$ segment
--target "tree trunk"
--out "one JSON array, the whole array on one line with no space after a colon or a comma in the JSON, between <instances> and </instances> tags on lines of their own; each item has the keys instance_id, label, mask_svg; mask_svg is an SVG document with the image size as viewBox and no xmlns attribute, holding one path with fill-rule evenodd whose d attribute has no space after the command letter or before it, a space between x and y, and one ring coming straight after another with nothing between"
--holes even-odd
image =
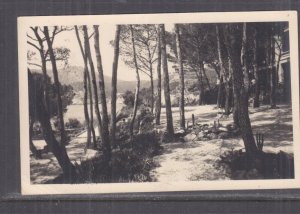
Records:
<instances>
[{"instance_id":1,"label":"tree trunk","mask_svg":"<svg viewBox=\"0 0 300 214\"><path fill-rule=\"evenodd\" d=\"M37 118L40 121L43 132L43 135L47 145L52 153L53 153L62 169L64 177L64 182L71 182L75 180L76 178L76 174L75 169L70 160L68 156L64 145L63 144L59 144L54 135L50 122L50 118L49 114L46 109L44 102L40 102L43 98L43 90L36 88L32 76L30 72L28 72L28 76L29 84L30 88L34 88L30 90L35 90L35 92L31 91L31 94L35 94L36 97L34 98L35 102L33 104L35 107Z\"/></svg>"},{"instance_id":2,"label":"tree trunk","mask_svg":"<svg viewBox=\"0 0 300 214\"><path fill-rule=\"evenodd\" d=\"M231 104L231 92L229 82L229 80L227 80L227 82L225 84L225 95L226 93L225 100L224 115L228 115L230 114Z\"/></svg>"},{"instance_id":3,"label":"tree trunk","mask_svg":"<svg viewBox=\"0 0 300 214\"><path fill-rule=\"evenodd\" d=\"M47 42L49 55L52 66L53 76L56 89L57 97L57 105L59 121L60 126L61 144L65 145L67 140L65 130L63 114L62 103L61 95L60 90L60 84L58 76L58 72L56 64L56 61L53 49L51 39L50 41L49 31L47 26L44 27L44 31L45 37Z\"/></svg>"},{"instance_id":4,"label":"tree trunk","mask_svg":"<svg viewBox=\"0 0 300 214\"><path fill-rule=\"evenodd\" d=\"M116 111L117 91L117 74L118 68L119 50L119 46L120 34L121 26L117 24L116 29L114 44L114 56L112 69L112 73L111 92L111 122L110 126L111 142L112 147L115 147L116 119Z\"/></svg>"},{"instance_id":5,"label":"tree trunk","mask_svg":"<svg viewBox=\"0 0 300 214\"><path fill-rule=\"evenodd\" d=\"M225 110L224 114L227 115L231 114L230 113L230 90L229 79L224 66L224 59L223 61L224 56L222 54L222 47L224 47L221 42L221 33L218 25L216 25L216 30L217 46L218 58L220 69L220 73L221 79L219 87L218 96L218 98L219 108L223 106L223 105L220 105L221 101L221 97L224 93L222 93L223 85L224 83L225 87L225 106L224 106Z\"/></svg>"},{"instance_id":6,"label":"tree trunk","mask_svg":"<svg viewBox=\"0 0 300 214\"><path fill-rule=\"evenodd\" d=\"M260 77L258 69L257 52L257 30L255 27L253 28L254 32L253 51L253 66L255 82L255 94L253 102L253 107L256 108L260 106L260 100L259 102L260 92Z\"/></svg>"},{"instance_id":7,"label":"tree trunk","mask_svg":"<svg viewBox=\"0 0 300 214\"><path fill-rule=\"evenodd\" d=\"M222 100L223 84L223 76L220 76L218 88L217 102L217 106L218 108L222 108L223 107L222 102L223 104Z\"/></svg>"},{"instance_id":8,"label":"tree trunk","mask_svg":"<svg viewBox=\"0 0 300 214\"><path fill-rule=\"evenodd\" d=\"M90 148L89 147L91 143L91 129L89 116L87 102L88 97L87 84L87 71L88 73L87 59L86 55L84 52L84 51L80 38L77 25L76 27L75 25L75 32L77 40L78 41L81 52L84 62L84 79L83 77L84 83L84 112L87 129L87 139L86 148Z\"/></svg>"},{"instance_id":9,"label":"tree trunk","mask_svg":"<svg viewBox=\"0 0 300 214\"><path fill-rule=\"evenodd\" d=\"M206 72L203 64L203 75L207 83L207 85L210 92L211 90L211 88L208 77L207 78Z\"/></svg>"},{"instance_id":10,"label":"tree trunk","mask_svg":"<svg viewBox=\"0 0 300 214\"><path fill-rule=\"evenodd\" d=\"M151 99L150 106L151 112L153 115L154 105L154 93L153 76L153 62L152 60L150 47L147 45L148 60L149 68L149 73L151 88ZM149 37L149 30L148 32L147 31Z\"/></svg>"},{"instance_id":11,"label":"tree trunk","mask_svg":"<svg viewBox=\"0 0 300 214\"><path fill-rule=\"evenodd\" d=\"M40 46L39 52L41 60L41 67L43 75L44 95L45 102L47 110L48 110L49 106L49 91L47 81L47 76L46 59L44 47L43 41L38 32L38 27L36 27L32 29L37 39Z\"/></svg>"},{"instance_id":12,"label":"tree trunk","mask_svg":"<svg viewBox=\"0 0 300 214\"><path fill-rule=\"evenodd\" d=\"M163 71L164 90L165 100L166 111L167 127L167 132L170 137L173 137L174 135L173 120L172 115L171 102L170 95L169 80L168 67L167 56L166 47L165 32L165 28L163 24L160 24L161 40L161 52Z\"/></svg>"},{"instance_id":13,"label":"tree trunk","mask_svg":"<svg viewBox=\"0 0 300 214\"><path fill-rule=\"evenodd\" d=\"M270 81L270 107L272 108L276 108L276 89L277 85L276 76L276 71L274 68L275 51L275 47L274 40L273 36L270 36L270 46L269 51L270 59L269 63Z\"/></svg>"},{"instance_id":14,"label":"tree trunk","mask_svg":"<svg viewBox=\"0 0 300 214\"><path fill-rule=\"evenodd\" d=\"M150 67L149 72L150 70L150 75L151 91L151 101L150 106L151 104L150 109L151 107L151 112L153 115L154 107L154 87L153 78L153 74L152 63L149 64Z\"/></svg>"},{"instance_id":15,"label":"tree trunk","mask_svg":"<svg viewBox=\"0 0 300 214\"><path fill-rule=\"evenodd\" d=\"M157 55L157 92L156 109L156 114L155 112L156 118L156 125L159 125L160 123L161 105L161 42L160 27L158 27L157 32L158 30L158 34Z\"/></svg>"},{"instance_id":16,"label":"tree trunk","mask_svg":"<svg viewBox=\"0 0 300 214\"><path fill-rule=\"evenodd\" d=\"M243 32L242 43L241 58L241 62L243 71L244 83L246 92L248 95L250 88L250 82L249 73L248 56L248 45L247 28L247 24L245 23L243 23Z\"/></svg>"},{"instance_id":17,"label":"tree trunk","mask_svg":"<svg viewBox=\"0 0 300 214\"><path fill-rule=\"evenodd\" d=\"M229 58L229 71L231 74L232 79L231 83L232 85L232 94L233 92L232 97L233 95L232 102L233 100L232 104L233 108L232 114L233 112L233 119L235 128L239 129L240 126L239 125L238 112L239 108L237 100L239 95L239 93L236 88L234 82L235 76L233 75L233 71L231 61Z\"/></svg>"},{"instance_id":18,"label":"tree trunk","mask_svg":"<svg viewBox=\"0 0 300 214\"><path fill-rule=\"evenodd\" d=\"M93 89L94 101L95 108L97 120L98 120L98 129L100 137L103 144L103 136L102 121L99 108L98 91L96 82L96 78L94 66L92 59L90 48L89 38L86 25L84 25L83 28L84 36L84 40L85 52L87 56L89 63L91 72Z\"/></svg>"},{"instance_id":19,"label":"tree trunk","mask_svg":"<svg viewBox=\"0 0 300 214\"><path fill-rule=\"evenodd\" d=\"M133 138L134 124L137 112L138 104L139 95L140 83L140 79L138 67L136 56L135 42L134 35L134 31L132 25L130 25L131 38L132 44L133 55L133 59L135 67L136 75L136 87L134 103L133 113L130 125L130 135L131 139Z\"/></svg>"},{"instance_id":20,"label":"tree trunk","mask_svg":"<svg viewBox=\"0 0 300 214\"><path fill-rule=\"evenodd\" d=\"M89 102L90 112L90 124L93 141L94 147L95 149L97 146L97 142L95 130L94 125L94 111L93 104L94 106L93 100L93 96L92 87L89 71L87 68L87 80L88 92L89 98L90 104Z\"/></svg>"},{"instance_id":21,"label":"tree trunk","mask_svg":"<svg viewBox=\"0 0 300 214\"><path fill-rule=\"evenodd\" d=\"M177 53L178 59L177 57L179 67L180 83L180 100L179 104L180 114L180 127L183 129L185 129L185 115L184 104L185 106L184 100L185 102L184 91L185 87L184 80L184 75L182 59L181 49L181 45L180 30L178 24L175 24L176 42L176 47Z\"/></svg>"},{"instance_id":22,"label":"tree trunk","mask_svg":"<svg viewBox=\"0 0 300 214\"><path fill-rule=\"evenodd\" d=\"M99 27L98 25L94 25L94 46L96 55L97 67L99 78L99 82L100 98L101 102L102 118L102 131L103 135L102 136L102 140L104 148L104 153L107 159L107 161L110 161L111 157L110 134L109 136L109 120L108 116L106 99L105 86L103 72L102 60L100 51L99 38Z\"/></svg>"},{"instance_id":23,"label":"tree trunk","mask_svg":"<svg viewBox=\"0 0 300 214\"><path fill-rule=\"evenodd\" d=\"M236 24L229 24L226 26L227 34L226 36L229 59L231 63L232 67L233 79L234 87L238 93L235 102L239 108L238 113L238 119L245 147L246 152L251 158L256 158L259 152L254 139L250 122L248 108L248 95L246 87L244 81L243 73L242 71L246 68L242 68L241 59L241 48L239 44L239 30L242 25ZM243 42L243 46L246 44Z\"/></svg>"}]
</instances>

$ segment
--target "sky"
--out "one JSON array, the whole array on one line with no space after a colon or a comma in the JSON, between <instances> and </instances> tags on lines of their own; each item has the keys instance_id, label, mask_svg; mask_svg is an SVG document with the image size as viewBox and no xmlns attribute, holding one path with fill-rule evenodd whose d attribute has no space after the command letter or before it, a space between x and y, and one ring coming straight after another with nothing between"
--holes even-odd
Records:
<instances>
[{"instance_id":1,"label":"sky","mask_svg":"<svg viewBox=\"0 0 300 214\"><path fill-rule=\"evenodd\" d=\"M109 24L102 24L99 26L100 42L100 52L101 52L104 75L111 76L112 70L112 65L114 52L113 47L109 42L114 39L115 35L116 26ZM83 66L83 59L81 54L79 45L74 30L69 31L65 31L58 34L55 38L53 46L56 47L65 47L70 49L70 56L68 62L70 66ZM118 66L118 79L124 80L131 81L136 79L135 70L127 66L123 61L120 55ZM90 43L92 55L95 67L96 67L96 63L94 47L94 38L90 38ZM173 24L169 24L164 26L168 32L173 29ZM140 73L140 78L143 80L147 80L150 78L141 72ZM90 36L94 30L91 26L88 31ZM31 29L27 33L33 36ZM28 45L30 50L35 50L29 45ZM81 40L83 43L83 37L81 32ZM58 67L63 66L58 63ZM49 62L48 67L51 66Z\"/></svg>"}]
</instances>

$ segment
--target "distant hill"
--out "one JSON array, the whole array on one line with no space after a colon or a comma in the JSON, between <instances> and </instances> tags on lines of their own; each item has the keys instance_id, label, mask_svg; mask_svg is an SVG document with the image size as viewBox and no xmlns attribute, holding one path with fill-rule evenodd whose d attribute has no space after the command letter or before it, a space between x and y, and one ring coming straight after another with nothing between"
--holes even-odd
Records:
<instances>
[{"instance_id":1,"label":"distant hill","mask_svg":"<svg viewBox=\"0 0 300 214\"><path fill-rule=\"evenodd\" d=\"M66 84L70 85L74 88L75 92L79 92L83 90L83 67L79 66L69 66L63 69L59 69L59 79L62 84ZM118 89L118 93L123 93L127 90L135 90L135 86L136 82L134 81L127 81L118 79L117 85ZM105 86L107 94L110 94L111 90L111 77L104 75ZM142 88L146 88L150 87L150 81L146 81L142 80L141 83ZM48 74L51 78L53 81L53 76L51 70L48 70ZM42 72L38 70L34 70L32 71L37 72L41 73ZM98 76L96 72L96 78L98 82Z\"/></svg>"}]
</instances>

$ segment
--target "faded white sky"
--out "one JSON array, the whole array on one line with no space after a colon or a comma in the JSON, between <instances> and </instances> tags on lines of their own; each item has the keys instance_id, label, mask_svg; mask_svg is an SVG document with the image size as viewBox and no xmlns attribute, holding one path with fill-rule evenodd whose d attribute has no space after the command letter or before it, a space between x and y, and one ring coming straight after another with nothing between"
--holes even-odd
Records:
<instances>
[{"instance_id":1,"label":"faded white sky","mask_svg":"<svg viewBox=\"0 0 300 214\"><path fill-rule=\"evenodd\" d=\"M100 49L101 53L104 72L104 75L111 76L112 71L113 51L113 47L109 42L114 39L115 35L116 26L114 25L104 23L99 26L100 38ZM75 29L70 31L65 31L58 34L55 38L54 43L54 47L65 47L70 49L70 53L69 64L71 66L83 66L83 61L78 42L75 33ZM135 75L135 71L126 65L123 61L121 56L119 57L118 72L118 79L127 80L135 80L136 76ZM94 41L93 36L90 41L92 55L95 67L96 67L96 63L94 47ZM166 24L165 27L167 31L173 30L173 24ZM140 73L140 77L144 80L148 80L150 78L141 72ZM91 35L93 31L92 27L90 25L89 31L89 35ZM30 30L27 32L31 35L33 35L32 31ZM30 50L35 50L29 45L28 45ZM52 68L49 62L48 64L48 68ZM81 33L81 41L83 41L83 37ZM60 66L59 62L57 66Z\"/></svg>"}]
</instances>

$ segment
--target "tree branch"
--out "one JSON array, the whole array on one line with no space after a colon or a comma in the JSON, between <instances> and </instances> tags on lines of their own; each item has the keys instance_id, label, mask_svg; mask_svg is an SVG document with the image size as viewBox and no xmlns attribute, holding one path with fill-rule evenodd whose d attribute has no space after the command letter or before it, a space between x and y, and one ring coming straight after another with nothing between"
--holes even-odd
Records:
<instances>
[{"instance_id":1,"label":"tree branch","mask_svg":"<svg viewBox=\"0 0 300 214\"><path fill-rule=\"evenodd\" d=\"M29 41L27 41L27 43L35 48L39 51L41 51L41 49L36 45Z\"/></svg>"},{"instance_id":2,"label":"tree branch","mask_svg":"<svg viewBox=\"0 0 300 214\"><path fill-rule=\"evenodd\" d=\"M38 64L34 63L28 62L29 65L32 65L42 68L42 66Z\"/></svg>"}]
</instances>

